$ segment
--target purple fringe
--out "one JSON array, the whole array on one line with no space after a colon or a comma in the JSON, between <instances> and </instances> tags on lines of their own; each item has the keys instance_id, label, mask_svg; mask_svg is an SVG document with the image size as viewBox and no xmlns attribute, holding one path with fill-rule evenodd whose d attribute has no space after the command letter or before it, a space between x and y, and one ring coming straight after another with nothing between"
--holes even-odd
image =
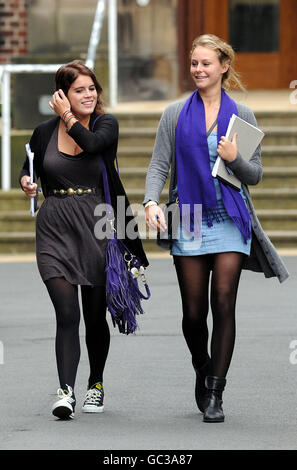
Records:
<instances>
[{"instance_id":1,"label":"purple fringe","mask_svg":"<svg viewBox=\"0 0 297 470\"><path fill-rule=\"evenodd\" d=\"M217 223L224 222L224 218L219 209L211 208L213 209L205 209L204 211L207 221L208 228L213 226L213 223L214 219Z\"/></svg>"},{"instance_id":2,"label":"purple fringe","mask_svg":"<svg viewBox=\"0 0 297 470\"><path fill-rule=\"evenodd\" d=\"M107 307L111 314L113 325L117 325L120 332L128 334L134 333L138 326L135 316L144 313L141 304L141 299L149 298L150 294L147 284L146 289L148 297L144 296L139 289L137 281L128 269L123 255L127 250L123 243L116 238L109 240L106 253L106 291Z\"/></svg>"},{"instance_id":3,"label":"purple fringe","mask_svg":"<svg viewBox=\"0 0 297 470\"><path fill-rule=\"evenodd\" d=\"M239 217L233 216L231 216L231 217L233 221L240 231L243 237L245 245L246 243L247 245L247 240L251 238L251 224L250 220L244 221ZM207 219L207 223L208 227L212 227L214 219L217 223L224 222L224 219L219 209L209 209L209 210L205 210L205 214Z\"/></svg>"}]
</instances>

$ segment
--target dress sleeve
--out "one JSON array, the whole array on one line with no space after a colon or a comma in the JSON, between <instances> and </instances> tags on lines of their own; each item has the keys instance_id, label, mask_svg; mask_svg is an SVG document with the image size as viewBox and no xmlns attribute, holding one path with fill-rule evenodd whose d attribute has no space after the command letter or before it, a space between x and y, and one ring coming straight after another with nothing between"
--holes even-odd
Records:
<instances>
[{"instance_id":1,"label":"dress sleeve","mask_svg":"<svg viewBox=\"0 0 297 470\"><path fill-rule=\"evenodd\" d=\"M118 121L113 115L105 114L98 118L95 124L94 131L88 130L78 121L74 124L72 126L68 132L68 135L72 137L75 142L88 154L97 154L104 151L118 142Z\"/></svg>"},{"instance_id":2,"label":"dress sleeve","mask_svg":"<svg viewBox=\"0 0 297 470\"><path fill-rule=\"evenodd\" d=\"M159 203L161 193L167 179L171 164L174 152L173 143L172 118L170 108L166 108L161 117L157 130L156 137L151 160L148 169L146 178L145 195L143 204L146 204L150 199Z\"/></svg>"}]
</instances>

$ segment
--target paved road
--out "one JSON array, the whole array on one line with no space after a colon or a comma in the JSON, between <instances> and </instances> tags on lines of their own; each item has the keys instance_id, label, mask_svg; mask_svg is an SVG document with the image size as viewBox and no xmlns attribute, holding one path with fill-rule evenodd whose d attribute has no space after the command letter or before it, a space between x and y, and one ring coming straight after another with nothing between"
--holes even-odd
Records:
<instances>
[{"instance_id":1,"label":"paved road","mask_svg":"<svg viewBox=\"0 0 297 470\"><path fill-rule=\"evenodd\" d=\"M225 424L204 424L194 402L194 376L187 349L181 333L181 309L172 261L168 259L152 259L149 276L152 298L146 305L146 314L140 318L141 330L133 337L122 336L112 329L111 347L105 374L105 413L97 415L81 414L79 402L75 420L68 422L57 421L49 412L58 386L54 352L55 323L51 305L34 263L0 263L0 291L1 299L0 338L4 353L0 366L0 449L63 449L104 450L151 449L249 449L296 449L297 439L296 433L297 415L296 395L297 385L297 365L290 362L290 343L297 338L297 257L285 257L291 278L282 285L275 279L267 280L260 274L244 272L239 293L237 313L237 341L224 398ZM84 396L88 372L83 323L81 329L82 356L77 378L76 393L78 401Z\"/></svg>"}]
</instances>

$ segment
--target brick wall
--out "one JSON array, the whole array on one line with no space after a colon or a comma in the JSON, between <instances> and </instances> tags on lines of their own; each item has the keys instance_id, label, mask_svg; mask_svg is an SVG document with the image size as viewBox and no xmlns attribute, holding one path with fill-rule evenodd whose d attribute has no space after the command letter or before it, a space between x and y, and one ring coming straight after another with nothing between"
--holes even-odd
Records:
<instances>
[{"instance_id":1,"label":"brick wall","mask_svg":"<svg viewBox=\"0 0 297 470\"><path fill-rule=\"evenodd\" d=\"M28 41L27 5L29 0L0 0L0 64L3 64L11 62L11 58L15 56L19 56L27 53Z\"/></svg>"}]
</instances>

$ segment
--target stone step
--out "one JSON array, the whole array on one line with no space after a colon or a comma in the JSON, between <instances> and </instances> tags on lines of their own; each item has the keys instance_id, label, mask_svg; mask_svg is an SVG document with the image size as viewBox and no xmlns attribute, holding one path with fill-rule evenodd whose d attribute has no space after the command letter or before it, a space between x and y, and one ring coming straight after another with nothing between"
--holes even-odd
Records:
<instances>
[{"instance_id":1,"label":"stone step","mask_svg":"<svg viewBox=\"0 0 297 470\"><path fill-rule=\"evenodd\" d=\"M257 111L254 113L257 121L257 125L261 128L268 126L286 126L290 127L293 126L297 126L297 114L296 110L288 111L289 110L277 111L271 111L265 110L267 111Z\"/></svg>"},{"instance_id":2,"label":"stone step","mask_svg":"<svg viewBox=\"0 0 297 470\"><path fill-rule=\"evenodd\" d=\"M255 189L250 186L250 191L253 201L254 205L256 209L297 209L297 189L293 188L269 188ZM129 189L127 193L131 204L141 204L143 200L144 195L142 189ZM165 188L160 197L161 202L167 202L168 198L168 192Z\"/></svg>"},{"instance_id":3,"label":"stone step","mask_svg":"<svg viewBox=\"0 0 297 470\"><path fill-rule=\"evenodd\" d=\"M291 232L297 230L297 209L284 209L280 210L274 209L259 209L255 211L260 221L262 226L265 231L275 231ZM148 233L148 229L146 228L144 211L137 212L133 210L133 212L137 219L138 228L141 233L147 233L147 237L155 236L153 231Z\"/></svg>"},{"instance_id":4,"label":"stone step","mask_svg":"<svg viewBox=\"0 0 297 470\"><path fill-rule=\"evenodd\" d=\"M121 166L147 167L150 161L154 145L157 126L150 123L142 123L142 121L136 121L134 126L130 128L125 125L120 129L119 149L118 153ZM286 127L278 125L268 125L263 127L267 134L264 138L263 143L263 165L268 166L297 166L297 138L296 125L290 124ZM25 145L30 138L32 131L28 130L12 130L11 135L11 175L12 187L18 187L18 176L25 157Z\"/></svg>"},{"instance_id":5,"label":"stone step","mask_svg":"<svg viewBox=\"0 0 297 470\"><path fill-rule=\"evenodd\" d=\"M149 146L153 147L155 140L157 128L145 127L141 127L137 128L124 128L120 129L119 134L119 148L122 146L141 146L141 145L145 146Z\"/></svg>"},{"instance_id":6,"label":"stone step","mask_svg":"<svg viewBox=\"0 0 297 470\"><path fill-rule=\"evenodd\" d=\"M131 128L146 127L157 128L161 117L162 113L161 111L150 111L142 110L144 111L130 112L118 112L114 113L114 114L118 120L120 129L125 128Z\"/></svg>"},{"instance_id":7,"label":"stone step","mask_svg":"<svg viewBox=\"0 0 297 470\"><path fill-rule=\"evenodd\" d=\"M4 232L0 234L0 253L8 253L12 254L19 253L30 253L35 252L35 232Z\"/></svg>"},{"instance_id":8,"label":"stone step","mask_svg":"<svg viewBox=\"0 0 297 470\"><path fill-rule=\"evenodd\" d=\"M0 233L25 232L33 232L35 229L35 217L32 217L29 213L29 211L19 210L14 210L12 211L0 211Z\"/></svg>"},{"instance_id":9,"label":"stone step","mask_svg":"<svg viewBox=\"0 0 297 470\"><path fill-rule=\"evenodd\" d=\"M276 166L297 166L297 145L282 145L278 146L274 145L263 145L262 150L262 161L263 167ZM153 150L153 146L146 146L143 145L139 146L120 146L118 152L118 158L120 169L123 167L140 167L147 168L150 162Z\"/></svg>"},{"instance_id":10,"label":"stone step","mask_svg":"<svg viewBox=\"0 0 297 470\"><path fill-rule=\"evenodd\" d=\"M29 199L21 189L14 188L9 191L0 190L0 211L15 211L15 210L19 211L28 210L29 213L30 205ZM43 196L41 195L39 200L43 200Z\"/></svg>"},{"instance_id":11,"label":"stone step","mask_svg":"<svg viewBox=\"0 0 297 470\"><path fill-rule=\"evenodd\" d=\"M257 215L265 231L266 230L281 230L285 231L290 230L297 230L297 209L257 209ZM32 217L27 211L0 211L0 233L17 233L21 232L25 233L30 232L34 232L35 228L36 217ZM132 207L133 212L137 219L139 230L143 232L146 230L143 206L134 204Z\"/></svg>"},{"instance_id":12,"label":"stone step","mask_svg":"<svg viewBox=\"0 0 297 470\"><path fill-rule=\"evenodd\" d=\"M119 122L120 128L129 127L135 128L136 127L157 127L163 111L146 111L146 110L134 112L132 111L128 112L118 112L114 113ZM275 110L257 111L254 112L258 126L261 128L269 126L297 126L297 113L295 109L291 111L284 110L274 111Z\"/></svg>"},{"instance_id":13,"label":"stone step","mask_svg":"<svg viewBox=\"0 0 297 470\"><path fill-rule=\"evenodd\" d=\"M263 145L262 150L262 163L264 168L271 166L277 167L292 166L297 166L297 145L278 145L280 146L272 145Z\"/></svg>"},{"instance_id":14,"label":"stone step","mask_svg":"<svg viewBox=\"0 0 297 470\"><path fill-rule=\"evenodd\" d=\"M297 188L297 167L264 167L263 172L263 177L261 182L257 186L258 189L265 188Z\"/></svg>"},{"instance_id":15,"label":"stone step","mask_svg":"<svg viewBox=\"0 0 297 470\"><path fill-rule=\"evenodd\" d=\"M257 184L257 188L297 188L297 167L265 167L263 173L263 177L261 183ZM145 181L147 170L143 168L137 167L133 167L129 168L122 168L120 171L121 179L125 188L128 189L134 188L145 189ZM167 180L165 187L168 187L169 183L169 177Z\"/></svg>"},{"instance_id":16,"label":"stone step","mask_svg":"<svg viewBox=\"0 0 297 470\"><path fill-rule=\"evenodd\" d=\"M136 128L125 128L120 129L119 138L119 147L124 146L151 146L153 147L155 140L157 128L142 127ZM294 127L290 126L267 126L262 128L265 135L261 145L297 145L297 126Z\"/></svg>"},{"instance_id":17,"label":"stone step","mask_svg":"<svg viewBox=\"0 0 297 470\"><path fill-rule=\"evenodd\" d=\"M250 191L254 205L256 210L263 209L297 209L297 188L272 188L251 189L250 187Z\"/></svg>"},{"instance_id":18,"label":"stone step","mask_svg":"<svg viewBox=\"0 0 297 470\"><path fill-rule=\"evenodd\" d=\"M157 129L157 125L152 127L145 126L141 127L141 122L133 127L126 127L120 128L119 137L119 147L124 146L149 146L153 147ZM263 141L263 145L297 145L297 126L264 126L262 129L265 134ZM25 143L30 139L32 132L31 130L11 130L11 136L12 156L15 160L15 154L18 153L25 155L24 150Z\"/></svg>"},{"instance_id":19,"label":"stone step","mask_svg":"<svg viewBox=\"0 0 297 470\"><path fill-rule=\"evenodd\" d=\"M265 231L275 230L280 231L297 231L297 209L257 209L257 215L260 221L262 226Z\"/></svg>"},{"instance_id":20,"label":"stone step","mask_svg":"<svg viewBox=\"0 0 297 470\"><path fill-rule=\"evenodd\" d=\"M277 231L290 232L296 230L297 232L297 209L284 209L280 210L270 209L259 209L255 211L260 221L262 226L265 231ZM137 222L140 233L145 233L149 230L146 228L144 212L139 211L137 217ZM151 233L147 234L147 236L151 237ZM134 215L136 215L136 211L133 211Z\"/></svg>"},{"instance_id":21,"label":"stone step","mask_svg":"<svg viewBox=\"0 0 297 470\"><path fill-rule=\"evenodd\" d=\"M265 167L263 173L262 181L257 186L257 188L297 188L297 167ZM147 170L140 167L128 167L120 169L120 173L121 179L125 188L128 189L134 188L145 189L145 181ZM169 183L169 177L167 180L165 187L168 187Z\"/></svg>"},{"instance_id":22,"label":"stone step","mask_svg":"<svg viewBox=\"0 0 297 470\"><path fill-rule=\"evenodd\" d=\"M147 172L147 168L135 167L125 167L120 169L120 174L121 180L125 189L137 188L145 190L145 181Z\"/></svg>"},{"instance_id":23,"label":"stone step","mask_svg":"<svg viewBox=\"0 0 297 470\"><path fill-rule=\"evenodd\" d=\"M284 232L297 230L297 209L259 209L255 211L259 219L264 230L267 231L275 230ZM138 228L141 233L145 233L148 229L146 228L145 221L145 217L144 212L139 211L137 217ZM133 211L134 215L136 215L136 211ZM151 233L147 236L151 237Z\"/></svg>"},{"instance_id":24,"label":"stone step","mask_svg":"<svg viewBox=\"0 0 297 470\"><path fill-rule=\"evenodd\" d=\"M296 248L297 244L297 231L295 230L285 230L287 231L279 230L267 230L266 233L276 248Z\"/></svg>"},{"instance_id":25,"label":"stone step","mask_svg":"<svg viewBox=\"0 0 297 470\"><path fill-rule=\"evenodd\" d=\"M272 208L279 209L297 209L297 188L253 188L251 185L250 190L256 208L263 209L268 209ZM27 211L29 215L30 204L28 199L21 190L13 189L10 192L0 191L0 211ZM127 193L131 204L142 204L144 196L144 188L127 188ZM168 196L168 191L165 187L161 195L161 202L167 202ZM41 205L44 196L40 195L39 200Z\"/></svg>"},{"instance_id":26,"label":"stone step","mask_svg":"<svg viewBox=\"0 0 297 470\"><path fill-rule=\"evenodd\" d=\"M275 166L264 166L263 171L263 179L256 188L297 188L297 166L283 166L279 167ZM125 188L127 189L136 188L144 190L145 188L145 180L147 172L147 168L143 167L135 167L131 166L123 167L121 165L122 160L119 159L120 171L120 175ZM13 208L15 201L11 201L9 207ZM168 187L169 181L168 177L165 187ZM25 197L23 201L27 201Z\"/></svg>"},{"instance_id":27,"label":"stone step","mask_svg":"<svg viewBox=\"0 0 297 470\"><path fill-rule=\"evenodd\" d=\"M297 145L297 126L293 127L294 126L270 126L266 127L261 128L265 134L262 143L264 145Z\"/></svg>"}]
</instances>

